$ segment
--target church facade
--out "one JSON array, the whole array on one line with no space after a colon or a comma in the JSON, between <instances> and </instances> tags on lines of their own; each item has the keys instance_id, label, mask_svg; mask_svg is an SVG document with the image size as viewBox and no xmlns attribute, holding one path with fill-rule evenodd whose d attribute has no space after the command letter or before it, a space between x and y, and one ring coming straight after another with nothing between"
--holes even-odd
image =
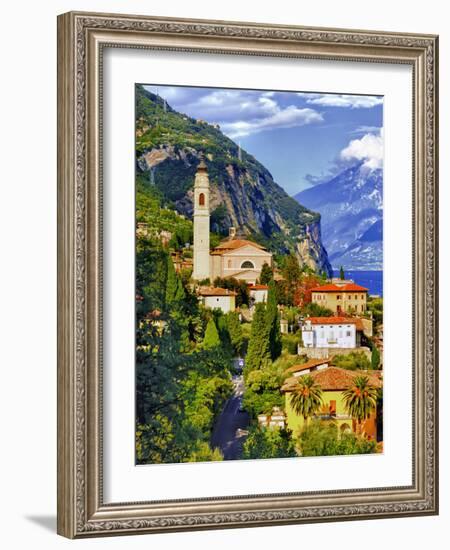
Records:
<instances>
[{"instance_id":1,"label":"church facade","mask_svg":"<svg viewBox=\"0 0 450 550\"><path fill-rule=\"evenodd\" d=\"M195 178L194 189L194 233L193 256L193 278L198 281L208 279L212 282L217 277L225 278L232 277L240 280L244 280L250 284L255 284L260 275L262 267L265 263L272 266L272 254L262 246L251 241L237 237L235 228L230 228L229 237L212 250L210 250L210 230L209 181L206 166L203 160L199 164Z\"/></svg>"}]
</instances>

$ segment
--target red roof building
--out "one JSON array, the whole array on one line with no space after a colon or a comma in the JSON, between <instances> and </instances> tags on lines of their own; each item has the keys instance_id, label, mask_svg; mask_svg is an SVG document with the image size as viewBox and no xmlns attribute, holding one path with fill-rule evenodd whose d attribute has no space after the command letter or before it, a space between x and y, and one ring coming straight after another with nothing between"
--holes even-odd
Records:
<instances>
[{"instance_id":1,"label":"red roof building","mask_svg":"<svg viewBox=\"0 0 450 550\"><path fill-rule=\"evenodd\" d=\"M344 313L366 313L368 289L353 282L344 281L341 283L330 283L311 288L311 301L316 304L322 307L330 310L340 316Z\"/></svg>"}]
</instances>

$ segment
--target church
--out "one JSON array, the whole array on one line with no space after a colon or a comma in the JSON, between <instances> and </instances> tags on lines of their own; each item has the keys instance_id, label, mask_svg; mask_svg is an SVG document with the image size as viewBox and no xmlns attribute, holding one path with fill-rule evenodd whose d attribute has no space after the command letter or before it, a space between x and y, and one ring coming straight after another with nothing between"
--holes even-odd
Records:
<instances>
[{"instance_id":1,"label":"church","mask_svg":"<svg viewBox=\"0 0 450 550\"><path fill-rule=\"evenodd\" d=\"M261 272L262 266L266 263L272 267L272 254L262 246L249 240L239 238L234 227L230 228L229 237L214 249L210 250L210 209L209 202L210 196L209 179L205 162L201 159L196 173L194 187L194 212L193 219L194 231L193 254L193 279L198 281L209 279L212 283L217 276L222 278L231 277L245 281L249 284L256 284Z\"/></svg>"}]
</instances>

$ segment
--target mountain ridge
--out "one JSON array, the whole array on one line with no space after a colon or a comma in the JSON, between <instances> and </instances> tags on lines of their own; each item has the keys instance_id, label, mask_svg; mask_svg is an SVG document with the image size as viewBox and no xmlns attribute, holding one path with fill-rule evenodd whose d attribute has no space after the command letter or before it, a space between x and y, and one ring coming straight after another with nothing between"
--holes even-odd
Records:
<instances>
[{"instance_id":1,"label":"mountain ridge","mask_svg":"<svg viewBox=\"0 0 450 550\"><path fill-rule=\"evenodd\" d=\"M327 181L295 194L294 198L309 208L317 210L322 216L322 236L331 262L335 268L342 265L351 270L381 270L383 263L382 223L383 217L383 178L382 169L367 169L362 161L344 169Z\"/></svg>"},{"instance_id":2,"label":"mountain ridge","mask_svg":"<svg viewBox=\"0 0 450 550\"><path fill-rule=\"evenodd\" d=\"M210 181L211 229L225 237L230 226L235 226L245 235L279 255L294 252L301 263L315 270L331 274L331 265L321 239L320 215L300 204L286 193L274 180L268 169L221 132L220 127L175 111L164 99L148 91L142 86L136 86L136 171L141 190L152 187L160 193L163 200L181 214L191 219L193 210L192 201L194 176L200 157L203 156L207 165Z\"/></svg>"}]
</instances>

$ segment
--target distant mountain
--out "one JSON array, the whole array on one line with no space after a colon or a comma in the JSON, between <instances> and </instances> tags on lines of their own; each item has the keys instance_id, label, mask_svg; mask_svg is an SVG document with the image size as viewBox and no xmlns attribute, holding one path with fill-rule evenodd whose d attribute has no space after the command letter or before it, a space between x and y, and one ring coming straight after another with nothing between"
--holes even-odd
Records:
<instances>
[{"instance_id":1,"label":"distant mountain","mask_svg":"<svg viewBox=\"0 0 450 550\"><path fill-rule=\"evenodd\" d=\"M381 169L369 170L360 162L340 173L328 181L298 193L294 198L307 207L317 211L322 215L322 238L332 264L337 270L341 264L348 270L381 270L383 261L382 221L383 215L383 175Z\"/></svg>"},{"instance_id":2,"label":"distant mountain","mask_svg":"<svg viewBox=\"0 0 450 550\"><path fill-rule=\"evenodd\" d=\"M235 226L241 234L262 244L276 254L295 252L301 263L331 275L331 266L321 239L320 214L310 210L291 197L276 183L268 170L254 157L243 150L233 141L222 133L220 127L175 111L163 98L148 91L142 86L136 86L136 152L137 210L157 192L163 204L190 219L193 212L193 182L200 156L204 155L210 178L211 230L226 236L230 226Z\"/></svg>"}]
</instances>

